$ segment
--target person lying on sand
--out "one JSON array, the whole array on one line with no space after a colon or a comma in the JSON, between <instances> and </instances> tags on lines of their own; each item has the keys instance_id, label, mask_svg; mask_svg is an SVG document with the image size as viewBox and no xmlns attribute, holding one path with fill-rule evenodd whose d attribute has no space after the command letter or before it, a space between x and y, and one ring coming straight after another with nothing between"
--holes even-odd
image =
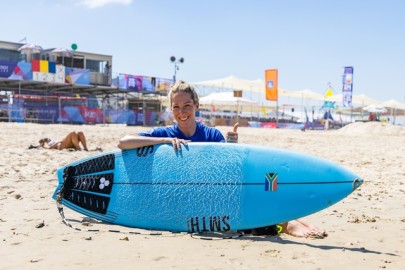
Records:
<instances>
[{"instance_id":1,"label":"person lying on sand","mask_svg":"<svg viewBox=\"0 0 405 270\"><path fill-rule=\"evenodd\" d=\"M77 151L82 151L80 150L88 151L87 143L86 138L83 132L79 131L78 132L74 131L68 133L64 139L60 141L57 141L53 139L48 138L44 138L39 140L39 145L35 146L31 145L28 149L37 148L54 149L58 150L69 149L73 149ZM98 150L102 150L99 148L95 149Z\"/></svg>"}]
</instances>

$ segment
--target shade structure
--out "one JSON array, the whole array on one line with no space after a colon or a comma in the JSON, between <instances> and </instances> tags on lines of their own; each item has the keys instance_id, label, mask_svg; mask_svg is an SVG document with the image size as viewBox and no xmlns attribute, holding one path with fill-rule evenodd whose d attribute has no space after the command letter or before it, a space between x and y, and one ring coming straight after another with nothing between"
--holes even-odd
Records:
<instances>
[{"instance_id":1,"label":"shade structure","mask_svg":"<svg viewBox=\"0 0 405 270\"><path fill-rule=\"evenodd\" d=\"M378 104L381 102L368 96L364 94L359 94L357 95L353 95L352 98L352 104L361 106L365 106L369 105ZM326 100L329 101L342 102L343 98L342 99L342 94L338 94L330 97L327 97Z\"/></svg>"},{"instance_id":2,"label":"shade structure","mask_svg":"<svg viewBox=\"0 0 405 270\"><path fill-rule=\"evenodd\" d=\"M33 57L32 58L32 54L36 54L41 52L43 49L41 46L33 44L25 44L18 48L18 52L19 51L26 54L27 59L25 60L30 61L31 61Z\"/></svg>"},{"instance_id":3,"label":"shade structure","mask_svg":"<svg viewBox=\"0 0 405 270\"><path fill-rule=\"evenodd\" d=\"M397 109L405 110L405 104L398 101L394 99L390 99L390 100L385 101L380 104L382 106L386 108Z\"/></svg>"},{"instance_id":4,"label":"shade structure","mask_svg":"<svg viewBox=\"0 0 405 270\"><path fill-rule=\"evenodd\" d=\"M51 51L51 54L63 56L67 57L71 57L73 55L73 51L65 48L56 48Z\"/></svg>"},{"instance_id":5,"label":"shade structure","mask_svg":"<svg viewBox=\"0 0 405 270\"><path fill-rule=\"evenodd\" d=\"M305 99L324 100L326 98L321 94L320 94L308 89L303 89L305 90L293 91L281 90L280 93L280 95L290 97L300 98Z\"/></svg>"},{"instance_id":6,"label":"shade structure","mask_svg":"<svg viewBox=\"0 0 405 270\"><path fill-rule=\"evenodd\" d=\"M38 53L42 51L43 50L41 46L33 44L25 44L19 48L18 47L18 51L28 53Z\"/></svg>"},{"instance_id":7,"label":"shade structure","mask_svg":"<svg viewBox=\"0 0 405 270\"><path fill-rule=\"evenodd\" d=\"M233 75L232 75L219 79L194 82L190 83L198 87L199 86L212 87L219 88L237 90L243 90L246 94L250 93L250 97L252 98L252 93L256 93L257 98L254 99L262 102L265 101L265 83L263 79L249 80L241 79ZM323 100L323 95L319 94L307 89L299 91L291 91L283 89L279 87L278 90L278 95L288 97L294 97L302 99L312 99Z\"/></svg>"},{"instance_id":8,"label":"shade structure","mask_svg":"<svg viewBox=\"0 0 405 270\"><path fill-rule=\"evenodd\" d=\"M233 92L221 92L219 93L213 93L199 99L200 104L205 105L217 105L229 106L238 105L255 104L256 102L252 100L240 97L234 97L234 96Z\"/></svg>"},{"instance_id":9,"label":"shade structure","mask_svg":"<svg viewBox=\"0 0 405 270\"><path fill-rule=\"evenodd\" d=\"M369 105L365 107L363 107L363 110L373 113L386 113L387 111L387 109L381 105L375 104L371 104L373 105Z\"/></svg>"},{"instance_id":10,"label":"shade structure","mask_svg":"<svg viewBox=\"0 0 405 270\"><path fill-rule=\"evenodd\" d=\"M219 106L236 106L236 121L238 121L239 117L240 106L242 105L251 104L255 104L256 102L249 99L244 98L240 97L234 97L234 93L232 92L221 92L219 93L213 93L199 99L200 104L204 105Z\"/></svg>"},{"instance_id":11,"label":"shade structure","mask_svg":"<svg viewBox=\"0 0 405 270\"><path fill-rule=\"evenodd\" d=\"M264 94L265 88L264 82L259 79L257 80L249 80L241 79L235 76L231 75L229 76L224 78L213 80L202 81L196 82L190 83L194 85L212 86L210 87L227 88L237 90L241 90L257 92L263 92Z\"/></svg>"}]
</instances>

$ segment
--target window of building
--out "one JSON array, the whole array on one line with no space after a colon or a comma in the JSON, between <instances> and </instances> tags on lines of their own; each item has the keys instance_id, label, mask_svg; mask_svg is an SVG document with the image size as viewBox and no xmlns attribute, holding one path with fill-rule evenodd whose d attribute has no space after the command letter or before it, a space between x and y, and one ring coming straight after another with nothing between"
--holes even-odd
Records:
<instances>
[{"instance_id":1,"label":"window of building","mask_svg":"<svg viewBox=\"0 0 405 270\"><path fill-rule=\"evenodd\" d=\"M21 59L22 54L18 51L14 51L6 49L1 49L0 47L0 60L5 61L10 61L17 62L22 61L22 57ZM25 61L25 56L24 59Z\"/></svg>"}]
</instances>

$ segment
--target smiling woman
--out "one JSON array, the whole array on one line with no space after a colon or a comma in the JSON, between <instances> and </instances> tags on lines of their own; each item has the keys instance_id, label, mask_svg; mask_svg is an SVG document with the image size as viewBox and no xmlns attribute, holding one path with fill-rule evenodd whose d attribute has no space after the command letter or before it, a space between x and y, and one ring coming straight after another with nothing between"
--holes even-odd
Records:
<instances>
[{"instance_id":1,"label":"smiling woman","mask_svg":"<svg viewBox=\"0 0 405 270\"><path fill-rule=\"evenodd\" d=\"M225 138L220 131L215 128L206 126L203 124L196 121L195 115L199 108L199 98L193 86L183 81L179 81L174 84L169 93L170 103L174 119L176 123L171 127L159 127L146 132L142 132L136 135L128 135L120 140L118 147L122 149L128 149L141 147L158 144L163 144L167 143L172 144L175 150L181 150L181 145L187 145L188 142L224 142ZM233 130L227 133L226 138L226 142L237 142L237 130L238 124L236 124Z\"/></svg>"}]
</instances>

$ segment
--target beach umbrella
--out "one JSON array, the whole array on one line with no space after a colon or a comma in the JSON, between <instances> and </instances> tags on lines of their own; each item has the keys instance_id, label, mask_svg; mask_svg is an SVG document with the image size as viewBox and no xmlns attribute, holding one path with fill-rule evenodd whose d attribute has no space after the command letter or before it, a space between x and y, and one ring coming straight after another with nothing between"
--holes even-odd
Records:
<instances>
[{"instance_id":1,"label":"beach umbrella","mask_svg":"<svg viewBox=\"0 0 405 270\"><path fill-rule=\"evenodd\" d=\"M25 44L19 48L18 47L18 51L23 52L28 54L29 53L39 53L43 50L41 46L33 44Z\"/></svg>"},{"instance_id":2,"label":"beach umbrella","mask_svg":"<svg viewBox=\"0 0 405 270\"><path fill-rule=\"evenodd\" d=\"M70 57L73 55L73 51L65 48L56 48L51 51L51 54L63 56Z\"/></svg>"},{"instance_id":3,"label":"beach umbrella","mask_svg":"<svg viewBox=\"0 0 405 270\"><path fill-rule=\"evenodd\" d=\"M73 57L74 53L72 50L64 48L55 48L49 53L52 55L61 56L62 58L62 64L64 64L64 58L67 57Z\"/></svg>"},{"instance_id":4,"label":"beach umbrella","mask_svg":"<svg viewBox=\"0 0 405 270\"><path fill-rule=\"evenodd\" d=\"M18 51L19 51L25 54L27 58L26 57L26 61L31 61L32 59L32 54L40 53L43 50L41 46L33 44L25 44L19 48L18 47Z\"/></svg>"}]
</instances>

